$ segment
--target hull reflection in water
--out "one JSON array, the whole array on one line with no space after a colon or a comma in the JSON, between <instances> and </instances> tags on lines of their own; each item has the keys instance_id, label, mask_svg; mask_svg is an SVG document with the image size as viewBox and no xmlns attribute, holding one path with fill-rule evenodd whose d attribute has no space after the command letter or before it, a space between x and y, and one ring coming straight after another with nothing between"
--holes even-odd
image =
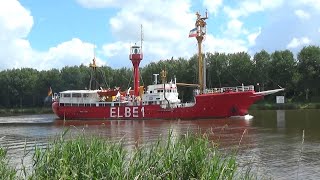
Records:
<instances>
[{"instance_id":1,"label":"hull reflection in water","mask_svg":"<svg viewBox=\"0 0 320 180\"><path fill-rule=\"evenodd\" d=\"M243 119L236 119L214 119L194 120L190 121L184 120L86 120L70 120L66 121L60 120L56 120L54 124L57 127L76 127L73 129L79 129L83 128L88 133L98 134L107 137L119 137L124 139L130 143L139 142L145 143L156 139L160 136L167 136L171 132L175 135L181 135L190 132L206 134L210 140L218 141L221 146L238 145L242 138L242 141L246 141L245 144L250 144L248 136L242 137L244 132L248 132L250 121Z\"/></svg>"},{"instance_id":2,"label":"hull reflection in water","mask_svg":"<svg viewBox=\"0 0 320 180\"><path fill-rule=\"evenodd\" d=\"M249 111L254 118L250 120L237 119L192 120L194 121L179 120L181 121L161 120L148 121L140 120L134 121L130 120L98 121L69 121L55 120L55 115L41 115L6 117L0 117L0 145L9 149L8 154L14 165L19 165L24 154L24 148L27 143L26 151L29 152L31 165L32 154L35 144L45 147L49 139L60 134L68 127L70 128L70 133L80 133L84 132L89 135L98 135L107 139L118 141L121 140L130 147L139 144L149 143L157 140L160 135L167 136L170 129L175 136L181 136L189 131L207 133L211 139L220 144L222 151L227 153L238 147L241 138L240 150L238 152L238 161L241 166L250 163L253 167L253 171L259 174L258 179L286 179L318 179L320 176L319 166L320 168L320 151L319 147L320 141L320 110L265 110L261 111ZM302 142L302 133L303 129L305 133L303 145Z\"/></svg>"}]
</instances>

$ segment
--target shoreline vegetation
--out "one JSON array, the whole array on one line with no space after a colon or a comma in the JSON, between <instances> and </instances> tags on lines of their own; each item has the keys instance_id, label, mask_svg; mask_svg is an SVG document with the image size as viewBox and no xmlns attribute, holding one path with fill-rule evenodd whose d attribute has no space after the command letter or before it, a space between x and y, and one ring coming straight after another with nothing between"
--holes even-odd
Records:
<instances>
[{"instance_id":1,"label":"shoreline vegetation","mask_svg":"<svg viewBox=\"0 0 320 180\"><path fill-rule=\"evenodd\" d=\"M320 88L319 84L320 80L320 46L304 46L296 55L289 50L277 50L273 52L268 52L264 50L255 53L253 56L245 52L227 53L207 52L203 58L206 63L206 71L207 77L206 81L207 87L232 87L244 85L253 85L256 91L263 91L275 89L283 87L286 91L277 93L277 97L281 95L286 97L287 102L320 102ZM88 65L84 64L73 66L66 66L59 69L39 70L32 68L24 68L0 70L0 83L2 88L0 88L0 108L23 107L40 107L51 104L49 96L51 92L56 93L67 90L94 89L108 89L119 88L122 90L127 90L133 86L132 75L133 77L133 71L129 60L125 60L122 68L113 68L109 66L101 66L94 73ZM165 68L167 73L166 76L168 80L176 78L178 82L190 84L197 84L198 74L198 55L196 54L189 58L178 57L169 59L155 60L147 64L140 68L140 85L145 87L154 83L153 73L159 73ZM189 102L193 100L193 88L181 86L178 90L182 102ZM271 95L265 98L265 101L274 102L276 96ZM94 77L94 84L89 84Z\"/></svg>"},{"instance_id":2,"label":"shoreline vegetation","mask_svg":"<svg viewBox=\"0 0 320 180\"><path fill-rule=\"evenodd\" d=\"M31 107L29 108L0 108L0 117L13 116L22 115L26 115L43 114L49 114L53 113L53 112L51 107Z\"/></svg>"},{"instance_id":3,"label":"shoreline vegetation","mask_svg":"<svg viewBox=\"0 0 320 180\"><path fill-rule=\"evenodd\" d=\"M282 104L271 103L267 102L261 102L250 105L252 106L248 109L251 110L291 110L308 109L320 109L320 103L315 103L307 102L309 103L301 102L290 102Z\"/></svg>"},{"instance_id":4,"label":"shoreline vegetation","mask_svg":"<svg viewBox=\"0 0 320 180\"><path fill-rule=\"evenodd\" d=\"M225 152L218 149L218 145L210 140L208 134L196 133L187 133L183 135L177 136L170 132L166 135L160 135L158 139L154 142L144 144L126 145L122 139L118 141L111 141L105 138L98 136L89 135L84 132L71 134L66 131L49 142L46 147L41 146L35 146L34 152L31 152L32 160L30 171L24 163L21 170L10 167L6 155L6 151L0 148L0 177L7 179L13 179L17 178L26 179L254 179L255 175L251 171L253 167L240 167L237 161L237 148L229 152Z\"/></svg>"},{"instance_id":5,"label":"shoreline vegetation","mask_svg":"<svg viewBox=\"0 0 320 180\"><path fill-rule=\"evenodd\" d=\"M312 109L320 109L320 103L316 103L312 102L308 103L300 102L293 102L281 104L272 103L268 102L260 102L252 105L249 110L285 110ZM52 114L52 108L50 107L33 107L31 108L0 108L0 117L10 116L23 115L44 114Z\"/></svg>"}]
</instances>

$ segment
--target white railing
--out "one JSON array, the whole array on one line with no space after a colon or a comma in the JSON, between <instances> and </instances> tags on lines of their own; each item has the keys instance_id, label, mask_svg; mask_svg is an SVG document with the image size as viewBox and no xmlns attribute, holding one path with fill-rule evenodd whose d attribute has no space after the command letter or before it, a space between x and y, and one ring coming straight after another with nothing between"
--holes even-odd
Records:
<instances>
[{"instance_id":1,"label":"white railing","mask_svg":"<svg viewBox=\"0 0 320 180\"><path fill-rule=\"evenodd\" d=\"M254 86L252 85L248 85L250 86L244 86L228 87L217 88L207 89L204 91L207 93L217 93L232 92L239 92L254 91Z\"/></svg>"}]
</instances>

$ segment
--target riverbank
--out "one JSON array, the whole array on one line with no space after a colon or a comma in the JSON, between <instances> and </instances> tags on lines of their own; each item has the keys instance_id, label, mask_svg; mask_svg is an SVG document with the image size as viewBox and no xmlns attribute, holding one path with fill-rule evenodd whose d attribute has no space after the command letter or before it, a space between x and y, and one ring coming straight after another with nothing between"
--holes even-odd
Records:
<instances>
[{"instance_id":1,"label":"riverbank","mask_svg":"<svg viewBox=\"0 0 320 180\"><path fill-rule=\"evenodd\" d=\"M93 136L83 133L75 135L68 135L66 131L54 140L48 143L47 147L43 148L39 147L35 147L33 158L31 173L23 175L25 179L239 179L249 179L253 177L250 172L251 168L243 171L243 167L239 169L236 157L236 150L232 153L224 153L219 150L215 142L208 139L208 135L189 133L179 136L175 135L171 132L164 136L160 135L157 141L147 144L126 145L122 140L114 142L107 140L97 136ZM3 167L3 171L0 170L0 176L6 179L11 179L19 170L13 170L6 161L0 161L0 167ZM12 170L7 174L8 169Z\"/></svg>"},{"instance_id":2,"label":"riverbank","mask_svg":"<svg viewBox=\"0 0 320 180\"><path fill-rule=\"evenodd\" d=\"M51 107L34 107L30 108L0 108L0 115L1 117L8 116L24 115L35 114L48 114L53 113Z\"/></svg>"},{"instance_id":3,"label":"riverbank","mask_svg":"<svg viewBox=\"0 0 320 180\"><path fill-rule=\"evenodd\" d=\"M262 102L261 103L253 104L250 108L250 110L276 110L281 109L285 110L296 109L320 109L320 103L304 103L300 102L290 103L278 104L274 103Z\"/></svg>"}]
</instances>

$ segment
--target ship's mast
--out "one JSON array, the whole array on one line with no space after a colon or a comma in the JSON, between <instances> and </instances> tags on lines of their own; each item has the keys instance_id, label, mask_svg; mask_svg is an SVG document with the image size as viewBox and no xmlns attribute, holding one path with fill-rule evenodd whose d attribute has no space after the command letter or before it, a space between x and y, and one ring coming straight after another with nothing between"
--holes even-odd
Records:
<instances>
[{"instance_id":1,"label":"ship's mast","mask_svg":"<svg viewBox=\"0 0 320 180\"><path fill-rule=\"evenodd\" d=\"M205 90L204 83L204 69L202 51L202 42L206 33L206 24L205 20L208 19L208 14L206 10L205 17L201 17L201 16L198 12L196 13L197 17L197 19L195 25L197 29L197 33L196 37L198 44L198 68L199 86L200 94L203 94L204 88Z\"/></svg>"},{"instance_id":2,"label":"ship's mast","mask_svg":"<svg viewBox=\"0 0 320 180\"><path fill-rule=\"evenodd\" d=\"M95 76L96 76L96 71L97 67L96 62L95 47L93 47L94 55L94 59L93 57L92 63L89 64L89 66L92 70L91 71L91 75L90 79L89 90L92 90L92 88L96 89L97 88L96 77L92 77ZM93 80L93 78L95 78L94 82L92 82Z\"/></svg>"}]
</instances>

